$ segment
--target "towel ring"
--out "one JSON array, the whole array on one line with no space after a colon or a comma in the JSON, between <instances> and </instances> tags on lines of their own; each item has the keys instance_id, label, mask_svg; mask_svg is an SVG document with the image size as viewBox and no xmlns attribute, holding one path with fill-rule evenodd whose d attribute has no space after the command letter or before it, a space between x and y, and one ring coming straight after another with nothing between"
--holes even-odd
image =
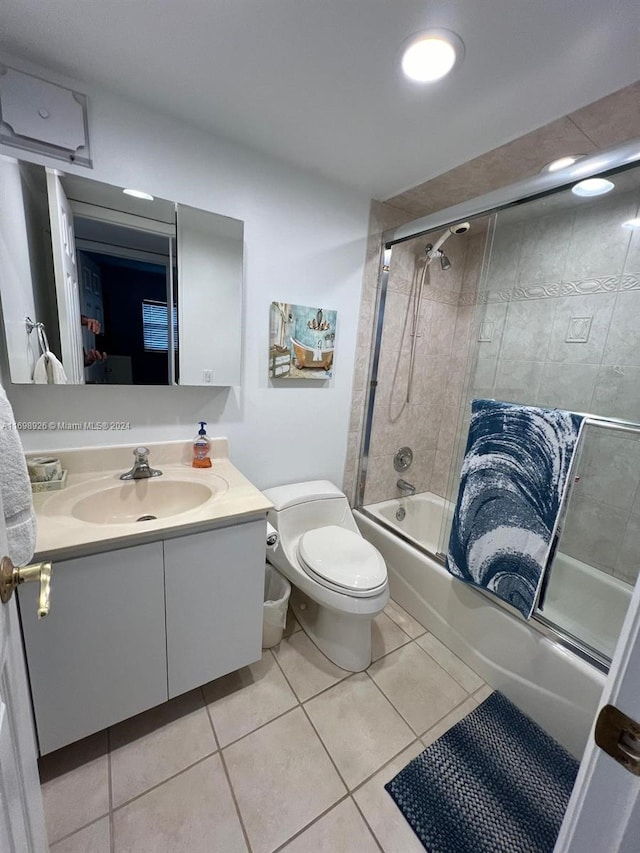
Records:
<instances>
[{"instance_id":1,"label":"towel ring","mask_svg":"<svg viewBox=\"0 0 640 853\"><path fill-rule=\"evenodd\" d=\"M25 323L28 334L31 334L35 329L37 333L38 341L42 354L46 354L49 350L49 344L45 329L44 323L40 322L34 322L29 316L25 316Z\"/></svg>"}]
</instances>

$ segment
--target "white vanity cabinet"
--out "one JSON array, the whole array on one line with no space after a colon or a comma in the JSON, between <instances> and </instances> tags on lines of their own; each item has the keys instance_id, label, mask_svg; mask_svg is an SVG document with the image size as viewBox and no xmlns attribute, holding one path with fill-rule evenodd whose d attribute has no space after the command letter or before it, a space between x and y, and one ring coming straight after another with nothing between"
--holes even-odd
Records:
<instances>
[{"instance_id":1,"label":"white vanity cabinet","mask_svg":"<svg viewBox=\"0 0 640 853\"><path fill-rule=\"evenodd\" d=\"M163 568L163 542L149 544L53 563L50 615L45 619L37 620L38 584L23 585L19 590L20 613L40 751L44 754L160 703L167 699Z\"/></svg>"},{"instance_id":2,"label":"white vanity cabinet","mask_svg":"<svg viewBox=\"0 0 640 853\"><path fill-rule=\"evenodd\" d=\"M24 585L19 588L20 612L40 751L42 755L157 705L173 697L261 658L265 539L265 519L259 519L156 542L53 563L50 616L37 621L37 585Z\"/></svg>"},{"instance_id":3,"label":"white vanity cabinet","mask_svg":"<svg viewBox=\"0 0 640 853\"><path fill-rule=\"evenodd\" d=\"M261 651L265 550L265 521L258 521L164 541L168 682L168 694L171 698L259 659Z\"/></svg>"}]
</instances>

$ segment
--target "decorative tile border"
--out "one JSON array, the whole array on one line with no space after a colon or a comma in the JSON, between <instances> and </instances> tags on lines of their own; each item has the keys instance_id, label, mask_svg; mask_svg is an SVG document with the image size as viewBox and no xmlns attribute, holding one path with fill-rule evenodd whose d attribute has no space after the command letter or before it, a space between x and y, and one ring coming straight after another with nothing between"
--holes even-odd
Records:
<instances>
[{"instance_id":1,"label":"decorative tile border","mask_svg":"<svg viewBox=\"0 0 640 853\"><path fill-rule=\"evenodd\" d=\"M517 301L533 299L539 299L550 298L559 296L561 287L560 283L551 283L553 284L522 286L513 288L511 298L512 301Z\"/></svg>"},{"instance_id":2,"label":"decorative tile border","mask_svg":"<svg viewBox=\"0 0 640 853\"><path fill-rule=\"evenodd\" d=\"M561 295L581 295L592 294L602 292L612 292L619 289L620 280L620 276L609 276L598 278L592 278L584 280L561 282Z\"/></svg>"},{"instance_id":3,"label":"decorative tile border","mask_svg":"<svg viewBox=\"0 0 640 853\"><path fill-rule=\"evenodd\" d=\"M461 306L554 298L565 296L589 295L599 293L626 292L640 289L640 272L614 276L605 276L576 280L553 282L542 284L521 285L508 289L491 289L476 291L470 290L455 291L440 287L429 285L424 288L423 299L438 302ZM389 281L388 290L410 296L412 287L412 282L399 277Z\"/></svg>"},{"instance_id":4,"label":"decorative tile border","mask_svg":"<svg viewBox=\"0 0 640 853\"><path fill-rule=\"evenodd\" d=\"M635 290L640 289L640 273L633 274L627 274L623 275L620 289L624 291Z\"/></svg>"},{"instance_id":5,"label":"decorative tile border","mask_svg":"<svg viewBox=\"0 0 640 853\"><path fill-rule=\"evenodd\" d=\"M621 276L607 276L590 278L581 280L563 281L537 285L524 285L510 289L490 290L482 290L477 292L461 293L458 301L459 305L487 304L529 300L536 300L574 295L578 296L612 292L640 290L640 273L627 273Z\"/></svg>"}]
</instances>

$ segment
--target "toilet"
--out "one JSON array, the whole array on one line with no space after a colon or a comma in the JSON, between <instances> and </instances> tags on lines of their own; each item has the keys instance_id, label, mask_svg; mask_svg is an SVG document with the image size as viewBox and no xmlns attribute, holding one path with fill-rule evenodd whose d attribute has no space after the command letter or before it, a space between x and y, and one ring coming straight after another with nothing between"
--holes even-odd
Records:
<instances>
[{"instance_id":1,"label":"toilet","mask_svg":"<svg viewBox=\"0 0 640 853\"><path fill-rule=\"evenodd\" d=\"M371 622L383 610L389 599L387 571L383 557L359 532L345 495L329 481L319 480L274 487L263 492L273 506L267 517L279 534L278 546L267 554L268 561L290 580L295 588L291 601L295 615L304 631L328 658L343 669L356 672L366 669L371 661Z\"/></svg>"}]
</instances>

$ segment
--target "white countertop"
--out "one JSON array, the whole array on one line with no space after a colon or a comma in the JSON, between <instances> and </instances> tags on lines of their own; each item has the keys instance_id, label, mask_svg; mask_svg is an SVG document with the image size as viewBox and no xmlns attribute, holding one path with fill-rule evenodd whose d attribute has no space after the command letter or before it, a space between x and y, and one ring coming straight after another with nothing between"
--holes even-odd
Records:
<instances>
[{"instance_id":1,"label":"white countertop","mask_svg":"<svg viewBox=\"0 0 640 853\"><path fill-rule=\"evenodd\" d=\"M272 505L263 494L238 471L228 459L227 439L213 439L211 451L212 468L202 469L192 468L192 443L183 441L149 445L149 465L163 472L162 477L124 482L119 478L133 464L132 445L59 451L44 451L33 455L52 455L60 459L67 474L66 487L60 490L34 494L34 506L38 521L38 532L35 559L65 559L187 534L265 516ZM115 488L137 489L140 494L150 492L159 482L200 483L211 489L212 496L194 508L165 517L146 521L102 524L81 520L73 514L74 505L80 500L94 497L99 506L101 492Z\"/></svg>"}]
</instances>

